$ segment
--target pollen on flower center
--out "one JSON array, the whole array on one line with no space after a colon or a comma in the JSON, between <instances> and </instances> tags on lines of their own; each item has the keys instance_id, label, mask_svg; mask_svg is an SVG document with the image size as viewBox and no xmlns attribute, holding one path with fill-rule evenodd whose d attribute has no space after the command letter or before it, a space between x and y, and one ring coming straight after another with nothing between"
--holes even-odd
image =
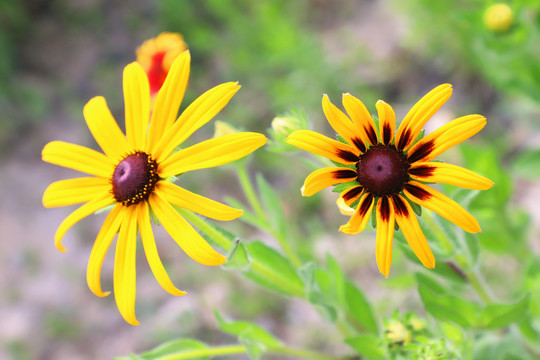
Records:
<instances>
[{"instance_id":1,"label":"pollen on flower center","mask_svg":"<svg viewBox=\"0 0 540 360\"><path fill-rule=\"evenodd\" d=\"M123 160L119 162L115 169L111 180L112 186L112 192L116 200L126 206L136 204L147 199L154 189L159 177L157 173L157 163L148 154L138 151L126 156Z\"/></svg>"},{"instance_id":2,"label":"pollen on flower center","mask_svg":"<svg viewBox=\"0 0 540 360\"><path fill-rule=\"evenodd\" d=\"M365 154L361 155L357 165L357 180L366 190L377 196L389 195L399 193L403 188L404 183L408 181L408 170L410 166L404 154L396 149L393 145L377 145L369 148Z\"/></svg>"}]
</instances>

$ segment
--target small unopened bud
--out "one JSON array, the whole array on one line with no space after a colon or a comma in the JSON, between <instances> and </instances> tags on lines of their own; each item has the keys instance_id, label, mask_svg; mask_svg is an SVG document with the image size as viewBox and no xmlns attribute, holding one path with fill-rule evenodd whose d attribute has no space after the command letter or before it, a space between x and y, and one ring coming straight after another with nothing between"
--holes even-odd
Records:
<instances>
[{"instance_id":1,"label":"small unopened bud","mask_svg":"<svg viewBox=\"0 0 540 360\"><path fill-rule=\"evenodd\" d=\"M271 123L271 127L268 131L271 137L269 149L276 152L289 152L297 150L285 142L285 139L293 132L297 130L308 129L308 120L306 115L304 112L294 109L283 115L274 118Z\"/></svg>"},{"instance_id":2,"label":"small unopened bud","mask_svg":"<svg viewBox=\"0 0 540 360\"><path fill-rule=\"evenodd\" d=\"M273 130L276 135L280 137L285 138L294 131L299 129L299 122L297 118L290 116L284 117L276 117L272 120L271 125Z\"/></svg>"},{"instance_id":3,"label":"small unopened bud","mask_svg":"<svg viewBox=\"0 0 540 360\"><path fill-rule=\"evenodd\" d=\"M391 320L388 324L385 333L386 338L389 340L391 346L399 345L400 346L406 345L412 341L412 335L409 329L406 328L403 323L397 320Z\"/></svg>"},{"instance_id":4,"label":"small unopened bud","mask_svg":"<svg viewBox=\"0 0 540 360\"><path fill-rule=\"evenodd\" d=\"M498 3L490 6L485 10L483 19L486 27L490 30L494 32L504 32L508 31L511 26L513 22L513 12L510 6L502 3Z\"/></svg>"},{"instance_id":5,"label":"small unopened bud","mask_svg":"<svg viewBox=\"0 0 540 360\"><path fill-rule=\"evenodd\" d=\"M408 320L408 324L411 329L415 332L418 332L424 330L426 327L426 323L422 320L419 318L415 316L413 316Z\"/></svg>"},{"instance_id":6,"label":"small unopened bud","mask_svg":"<svg viewBox=\"0 0 540 360\"><path fill-rule=\"evenodd\" d=\"M215 125L214 138L220 137L226 135L237 133L239 132L238 129L223 121L215 121Z\"/></svg>"}]
</instances>

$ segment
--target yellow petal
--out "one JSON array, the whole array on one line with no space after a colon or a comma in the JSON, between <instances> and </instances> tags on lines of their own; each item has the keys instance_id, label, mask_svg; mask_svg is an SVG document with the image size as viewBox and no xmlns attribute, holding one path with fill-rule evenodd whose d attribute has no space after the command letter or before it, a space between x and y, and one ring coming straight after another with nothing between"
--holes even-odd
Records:
<instances>
[{"instance_id":1,"label":"yellow petal","mask_svg":"<svg viewBox=\"0 0 540 360\"><path fill-rule=\"evenodd\" d=\"M97 176L108 178L112 177L115 164L112 160L103 154L83 146L73 144L60 141L52 141L45 145L42 151L42 160L46 162Z\"/></svg>"},{"instance_id":2,"label":"yellow petal","mask_svg":"<svg viewBox=\"0 0 540 360\"><path fill-rule=\"evenodd\" d=\"M159 191L154 191L149 198L149 202L150 206L163 226L170 235L183 250L189 256L196 261L204 265L222 265L228 258L216 252L194 229L170 204L159 195Z\"/></svg>"},{"instance_id":3,"label":"yellow petal","mask_svg":"<svg viewBox=\"0 0 540 360\"><path fill-rule=\"evenodd\" d=\"M194 132L209 121L220 111L224 108L240 87L236 82L229 82L217 86L209 90L198 98L184 110L178 119L162 136L161 140L159 140L153 153L158 163L162 162L184 141Z\"/></svg>"},{"instance_id":4,"label":"yellow petal","mask_svg":"<svg viewBox=\"0 0 540 360\"><path fill-rule=\"evenodd\" d=\"M397 130L395 143L398 150L406 150L413 142L417 138L425 124L431 117L452 95L452 84L442 84L433 89L419 100L407 114Z\"/></svg>"},{"instance_id":5,"label":"yellow petal","mask_svg":"<svg viewBox=\"0 0 540 360\"><path fill-rule=\"evenodd\" d=\"M157 190L161 193L165 200L172 204L213 219L224 221L234 220L243 214L243 210L236 209L215 201L189 191L167 181L159 181L156 186Z\"/></svg>"},{"instance_id":6,"label":"yellow petal","mask_svg":"<svg viewBox=\"0 0 540 360\"><path fill-rule=\"evenodd\" d=\"M475 218L456 202L443 194L425 185L415 181L412 181L404 185L404 194L412 201L426 208L436 212L441 216L450 221L464 230L471 233L476 233L481 231L479 224Z\"/></svg>"},{"instance_id":7,"label":"yellow petal","mask_svg":"<svg viewBox=\"0 0 540 360\"><path fill-rule=\"evenodd\" d=\"M356 210L350 207L344 200L342 196L339 196L337 200L336 199L336 203L341 214L344 215L349 216L353 216L356 212Z\"/></svg>"},{"instance_id":8,"label":"yellow petal","mask_svg":"<svg viewBox=\"0 0 540 360\"><path fill-rule=\"evenodd\" d=\"M469 115L453 120L422 139L412 146L408 152L408 159L410 163L430 161L446 150L456 145L478 133L486 124L486 118L480 115Z\"/></svg>"},{"instance_id":9,"label":"yellow petal","mask_svg":"<svg viewBox=\"0 0 540 360\"><path fill-rule=\"evenodd\" d=\"M338 199L338 205L339 207L339 203L343 202L345 205L349 206L351 205L361 196L364 189L362 186L358 185L359 186L354 186L342 192L340 195L341 200Z\"/></svg>"},{"instance_id":10,"label":"yellow petal","mask_svg":"<svg viewBox=\"0 0 540 360\"><path fill-rule=\"evenodd\" d=\"M403 234L412 250L425 267L431 268L435 268L435 259L433 255L416 217L409 203L400 195L394 195L391 201L395 212L395 218Z\"/></svg>"},{"instance_id":11,"label":"yellow petal","mask_svg":"<svg viewBox=\"0 0 540 360\"><path fill-rule=\"evenodd\" d=\"M376 104L377 112L378 110L379 126L379 131L382 144L388 145L393 141L396 123L394 110L390 105L380 99Z\"/></svg>"},{"instance_id":12,"label":"yellow petal","mask_svg":"<svg viewBox=\"0 0 540 360\"><path fill-rule=\"evenodd\" d=\"M117 306L121 314L125 321L132 325L139 325L135 315L136 279L136 255L137 229L136 206L131 206L126 208L125 216L120 227L115 253L114 274L114 293Z\"/></svg>"},{"instance_id":13,"label":"yellow petal","mask_svg":"<svg viewBox=\"0 0 540 360\"><path fill-rule=\"evenodd\" d=\"M97 198L83 205L77 209L67 216L59 226L56 232L55 237L55 245L58 250L64 253L66 250L61 243L63 237L69 228L70 228L75 224L82 219L103 208L115 202L115 200L112 195L113 194L108 193Z\"/></svg>"},{"instance_id":14,"label":"yellow petal","mask_svg":"<svg viewBox=\"0 0 540 360\"><path fill-rule=\"evenodd\" d=\"M376 250L376 259L379 270L386 277L388 277L392 261L392 248L395 223L395 214L392 203L388 199L387 197L383 196L378 200L376 217L377 221Z\"/></svg>"},{"instance_id":15,"label":"yellow petal","mask_svg":"<svg viewBox=\"0 0 540 360\"><path fill-rule=\"evenodd\" d=\"M307 130L297 130L288 136L286 140L289 144L318 155L320 155L336 162L344 164L353 164L359 161L358 152L354 147L329 138L313 131Z\"/></svg>"},{"instance_id":16,"label":"yellow petal","mask_svg":"<svg viewBox=\"0 0 540 360\"><path fill-rule=\"evenodd\" d=\"M162 287L165 290L172 295L177 296L182 296L187 293L176 288L170 279L162 263L158 253L151 226L149 214L149 208L147 202L141 202L137 207L137 221L146 257L153 274L158 282Z\"/></svg>"},{"instance_id":17,"label":"yellow petal","mask_svg":"<svg viewBox=\"0 0 540 360\"><path fill-rule=\"evenodd\" d=\"M346 234L357 234L363 231L370 217L374 203L374 199L371 193L365 193L361 198L358 205L357 209L354 215L352 215L347 224L341 226L338 230Z\"/></svg>"},{"instance_id":18,"label":"yellow petal","mask_svg":"<svg viewBox=\"0 0 540 360\"><path fill-rule=\"evenodd\" d=\"M45 191L42 200L44 207L48 208L53 207L66 206L90 201L95 198L103 194L110 192L111 188L109 179L96 177L82 177L57 181L49 185Z\"/></svg>"},{"instance_id":19,"label":"yellow petal","mask_svg":"<svg viewBox=\"0 0 540 360\"><path fill-rule=\"evenodd\" d=\"M118 203L107 216L95 240L89 259L87 267L87 283L89 288L96 296L103 297L109 295L110 291L106 292L102 291L100 279L102 265L107 252L124 219L125 211L127 208Z\"/></svg>"},{"instance_id":20,"label":"yellow petal","mask_svg":"<svg viewBox=\"0 0 540 360\"><path fill-rule=\"evenodd\" d=\"M125 67L123 75L123 86L125 109L125 120L127 141L132 149L145 150L145 141L147 129L150 118L150 94L148 77L143 69L137 62L133 62Z\"/></svg>"},{"instance_id":21,"label":"yellow petal","mask_svg":"<svg viewBox=\"0 0 540 360\"><path fill-rule=\"evenodd\" d=\"M99 95L89 100L83 110L83 114L88 127L96 141L107 156L115 163L119 161L130 149L125 137L111 113L104 98Z\"/></svg>"},{"instance_id":22,"label":"yellow petal","mask_svg":"<svg viewBox=\"0 0 540 360\"><path fill-rule=\"evenodd\" d=\"M309 197L323 189L330 186L355 180L357 176L356 171L345 167L336 167L330 168L331 167L319 169L313 172L307 177L301 190L302 196Z\"/></svg>"},{"instance_id":23,"label":"yellow petal","mask_svg":"<svg viewBox=\"0 0 540 360\"><path fill-rule=\"evenodd\" d=\"M363 133L358 131L354 123L339 109L335 105L331 103L326 93L323 97L322 104L323 110L328 121L334 130L350 144L355 146L360 153L364 153L367 148L365 144L366 138L365 140L361 137Z\"/></svg>"},{"instance_id":24,"label":"yellow petal","mask_svg":"<svg viewBox=\"0 0 540 360\"><path fill-rule=\"evenodd\" d=\"M176 58L156 98L150 124L146 150L153 154L158 141L162 138L166 131L172 126L178 115L178 111L182 102L190 73L190 51L185 51Z\"/></svg>"},{"instance_id":25,"label":"yellow petal","mask_svg":"<svg viewBox=\"0 0 540 360\"><path fill-rule=\"evenodd\" d=\"M365 143L369 143L371 145L376 145L378 142L378 137L375 124L369 112L361 100L347 93L348 94L343 94L342 102L348 114L357 127L359 134Z\"/></svg>"},{"instance_id":26,"label":"yellow petal","mask_svg":"<svg viewBox=\"0 0 540 360\"><path fill-rule=\"evenodd\" d=\"M492 181L467 169L451 164L436 162L415 162L409 170L409 174L413 179L433 183L444 183L458 186L469 189L484 190L491 188L494 184Z\"/></svg>"},{"instance_id":27,"label":"yellow petal","mask_svg":"<svg viewBox=\"0 0 540 360\"><path fill-rule=\"evenodd\" d=\"M173 154L159 165L158 170L159 175L164 178L194 170L213 167L225 164L242 158L254 151L266 143L266 137L262 134L246 132L227 135L217 138L213 138L181 150Z\"/></svg>"}]
</instances>

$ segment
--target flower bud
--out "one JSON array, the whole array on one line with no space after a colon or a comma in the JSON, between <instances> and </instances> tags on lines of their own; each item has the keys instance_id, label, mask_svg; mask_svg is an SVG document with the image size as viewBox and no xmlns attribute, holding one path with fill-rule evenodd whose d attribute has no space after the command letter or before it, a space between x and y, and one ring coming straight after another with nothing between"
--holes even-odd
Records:
<instances>
[{"instance_id":1,"label":"flower bud","mask_svg":"<svg viewBox=\"0 0 540 360\"><path fill-rule=\"evenodd\" d=\"M240 132L236 128L226 122L217 120L219 121L215 121L214 136L214 138L220 137L226 135L237 133Z\"/></svg>"},{"instance_id":2,"label":"flower bud","mask_svg":"<svg viewBox=\"0 0 540 360\"><path fill-rule=\"evenodd\" d=\"M500 33L508 31L511 26L513 22L513 12L511 8L507 4L499 3L493 5L489 7L485 10L483 19L486 27L490 30L494 32L500 32Z\"/></svg>"},{"instance_id":3,"label":"flower bud","mask_svg":"<svg viewBox=\"0 0 540 360\"><path fill-rule=\"evenodd\" d=\"M403 323L397 320L391 320L388 324L386 328L385 335L389 341L391 346L400 345L398 346L406 345L412 341L412 335L409 329L406 328Z\"/></svg>"}]
</instances>

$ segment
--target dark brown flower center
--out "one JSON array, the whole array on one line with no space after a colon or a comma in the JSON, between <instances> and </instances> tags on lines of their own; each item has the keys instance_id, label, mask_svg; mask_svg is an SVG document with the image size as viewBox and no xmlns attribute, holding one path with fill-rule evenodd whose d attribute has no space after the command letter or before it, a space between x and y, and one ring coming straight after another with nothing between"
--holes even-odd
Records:
<instances>
[{"instance_id":1,"label":"dark brown flower center","mask_svg":"<svg viewBox=\"0 0 540 360\"><path fill-rule=\"evenodd\" d=\"M154 189L159 177L157 173L157 163L148 154L138 151L127 156L119 162L114 171L112 178L112 192L116 200L126 206L136 204L147 199Z\"/></svg>"},{"instance_id":2,"label":"dark brown flower center","mask_svg":"<svg viewBox=\"0 0 540 360\"><path fill-rule=\"evenodd\" d=\"M356 166L358 175L357 180L366 190L377 196L396 194L400 192L403 188L404 183L408 182L408 170L410 166L404 154L396 149L394 145L377 145L371 147L361 156Z\"/></svg>"}]
</instances>

